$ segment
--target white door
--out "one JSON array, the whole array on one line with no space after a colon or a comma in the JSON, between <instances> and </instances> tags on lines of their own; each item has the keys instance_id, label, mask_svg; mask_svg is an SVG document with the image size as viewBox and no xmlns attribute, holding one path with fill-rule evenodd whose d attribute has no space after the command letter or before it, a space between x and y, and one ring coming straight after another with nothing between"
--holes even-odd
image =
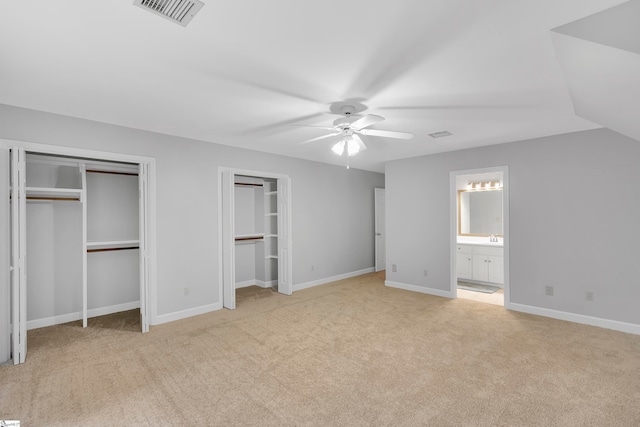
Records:
<instances>
[{"instance_id":1,"label":"white door","mask_svg":"<svg viewBox=\"0 0 640 427\"><path fill-rule=\"evenodd\" d=\"M234 174L230 171L223 171L221 175L222 215L222 228L221 232L223 261L222 265L223 289L223 307L230 309L236 309L235 290L235 267L234 210Z\"/></svg>"},{"instance_id":2,"label":"white door","mask_svg":"<svg viewBox=\"0 0 640 427\"><path fill-rule=\"evenodd\" d=\"M386 269L386 249L385 226L385 189L376 188L374 193L375 215L375 271L378 272Z\"/></svg>"},{"instance_id":3,"label":"white door","mask_svg":"<svg viewBox=\"0 0 640 427\"><path fill-rule=\"evenodd\" d=\"M13 148L11 152L11 220L12 224L11 263L12 270L11 274L12 314L12 355L14 364L24 363L26 358L27 345L26 341L27 337L27 321L26 310L27 304L26 279L26 203L25 152L20 148Z\"/></svg>"},{"instance_id":4,"label":"white door","mask_svg":"<svg viewBox=\"0 0 640 427\"><path fill-rule=\"evenodd\" d=\"M140 291L140 311L142 330L143 333L149 331L148 310L150 265L149 264L149 246L148 242L149 236L149 225L148 221L149 201L149 182L148 178L149 170L149 164L140 162L138 176L139 190L139 259Z\"/></svg>"},{"instance_id":5,"label":"white door","mask_svg":"<svg viewBox=\"0 0 640 427\"><path fill-rule=\"evenodd\" d=\"M290 178L279 178L277 181L278 190L277 194L278 232L278 292L288 295L292 295L292 274L291 233L291 205L290 182Z\"/></svg>"}]
</instances>

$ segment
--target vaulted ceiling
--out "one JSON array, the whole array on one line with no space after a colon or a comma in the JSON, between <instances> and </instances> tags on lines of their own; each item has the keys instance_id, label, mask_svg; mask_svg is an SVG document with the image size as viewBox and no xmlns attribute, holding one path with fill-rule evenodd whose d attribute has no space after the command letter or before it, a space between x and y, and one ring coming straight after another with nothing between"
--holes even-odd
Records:
<instances>
[{"instance_id":1,"label":"vaulted ceiling","mask_svg":"<svg viewBox=\"0 0 640 427\"><path fill-rule=\"evenodd\" d=\"M626 108L635 108L639 98L638 30L625 27L625 16L639 13L638 1L604 0L341 0L306 1L294 0L208 0L186 28L134 6L131 0L89 1L83 0L22 0L0 4L0 103L201 140L336 164L346 163L329 150L335 140L327 139L303 145L299 142L322 135L325 130L293 126L297 124L328 126L336 117L336 107L345 103L355 105L362 114L376 114L387 118L373 128L415 133L410 141L363 137L369 149L350 160L353 167L381 172L388 160L577 131L607 126L640 140L639 125L627 117ZM435 139L428 134L447 130L452 136ZM613 78L617 83L615 93L606 93ZM618 29L617 35L608 36L605 26Z\"/></svg>"}]
</instances>

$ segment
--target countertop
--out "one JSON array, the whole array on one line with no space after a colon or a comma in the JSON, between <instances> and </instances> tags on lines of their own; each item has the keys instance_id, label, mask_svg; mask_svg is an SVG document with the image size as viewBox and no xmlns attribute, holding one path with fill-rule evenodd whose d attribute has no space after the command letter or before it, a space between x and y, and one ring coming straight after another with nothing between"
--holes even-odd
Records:
<instances>
[{"instance_id":1,"label":"countertop","mask_svg":"<svg viewBox=\"0 0 640 427\"><path fill-rule=\"evenodd\" d=\"M471 237L463 238L458 237L457 244L466 245L486 246L495 247L503 247L503 239L500 237L498 242L491 242L488 237L483 237L475 238Z\"/></svg>"}]
</instances>

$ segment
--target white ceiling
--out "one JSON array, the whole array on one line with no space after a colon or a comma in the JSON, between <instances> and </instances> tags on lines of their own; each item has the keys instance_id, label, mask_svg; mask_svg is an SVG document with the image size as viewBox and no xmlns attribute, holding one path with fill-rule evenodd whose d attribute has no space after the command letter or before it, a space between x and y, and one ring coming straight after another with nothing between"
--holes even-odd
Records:
<instances>
[{"instance_id":1,"label":"white ceiling","mask_svg":"<svg viewBox=\"0 0 640 427\"><path fill-rule=\"evenodd\" d=\"M393 0L308 1L292 0L204 0L205 5L186 29L132 5L132 0L19 0L0 4L0 103L196 139L335 164L345 163L331 152L332 139L299 145L301 141L324 134L322 130L289 126L294 123L327 126L337 117L329 112L332 103L352 99L368 107L363 113L379 114L387 119L373 128L415 133L411 141L363 137L369 149L350 160L352 167L382 172L388 160L596 128L601 125L577 116L552 41L551 30L625 2L621 0ZM428 133L449 130L454 136L433 140Z\"/></svg>"}]
</instances>

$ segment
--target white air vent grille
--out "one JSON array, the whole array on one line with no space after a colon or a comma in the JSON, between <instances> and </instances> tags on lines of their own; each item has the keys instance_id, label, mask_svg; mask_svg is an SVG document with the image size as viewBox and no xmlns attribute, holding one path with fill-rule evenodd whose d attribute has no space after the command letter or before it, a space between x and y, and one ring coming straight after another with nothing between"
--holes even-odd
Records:
<instances>
[{"instance_id":1,"label":"white air vent grille","mask_svg":"<svg viewBox=\"0 0 640 427\"><path fill-rule=\"evenodd\" d=\"M448 131L439 131L441 132L437 132L429 134L430 137L435 138L440 138L450 136L453 134Z\"/></svg>"},{"instance_id":2,"label":"white air vent grille","mask_svg":"<svg viewBox=\"0 0 640 427\"><path fill-rule=\"evenodd\" d=\"M187 25L195 15L204 5L201 1L195 0L134 0L133 4L151 12L164 17L183 26Z\"/></svg>"}]
</instances>

